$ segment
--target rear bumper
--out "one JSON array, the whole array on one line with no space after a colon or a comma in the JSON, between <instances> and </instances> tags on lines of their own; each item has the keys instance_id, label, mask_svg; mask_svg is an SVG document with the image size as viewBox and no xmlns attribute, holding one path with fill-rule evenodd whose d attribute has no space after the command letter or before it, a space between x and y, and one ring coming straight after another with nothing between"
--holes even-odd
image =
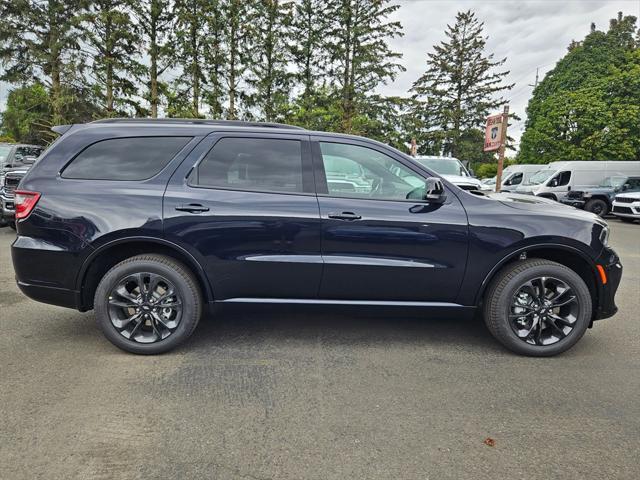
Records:
<instances>
[{"instance_id":1,"label":"rear bumper","mask_svg":"<svg viewBox=\"0 0 640 480\"><path fill-rule=\"evenodd\" d=\"M612 316L619 310L615 303L615 296L621 280L623 268L617 255L611 248L605 248L596 263L603 267L607 281L603 284L601 278L598 279L600 287L598 302L594 316L594 320L604 319Z\"/></svg>"},{"instance_id":2,"label":"rear bumper","mask_svg":"<svg viewBox=\"0 0 640 480\"><path fill-rule=\"evenodd\" d=\"M80 297L79 292L62 288L30 284L19 281L16 282L20 290L28 297L39 302L70 308L77 309L80 303Z\"/></svg>"}]
</instances>

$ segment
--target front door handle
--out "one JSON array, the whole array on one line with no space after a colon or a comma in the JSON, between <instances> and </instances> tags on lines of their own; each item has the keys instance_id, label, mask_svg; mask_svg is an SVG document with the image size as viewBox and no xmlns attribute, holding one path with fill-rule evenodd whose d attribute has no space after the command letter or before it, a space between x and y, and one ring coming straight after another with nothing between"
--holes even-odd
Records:
<instances>
[{"instance_id":1,"label":"front door handle","mask_svg":"<svg viewBox=\"0 0 640 480\"><path fill-rule=\"evenodd\" d=\"M209 208L200 204L196 204L194 203L192 204L185 204L175 207L175 210L180 211L192 213L200 213L209 211Z\"/></svg>"},{"instance_id":2,"label":"front door handle","mask_svg":"<svg viewBox=\"0 0 640 480\"><path fill-rule=\"evenodd\" d=\"M352 212L343 212L341 213L330 213L328 214L328 218L332 219L347 220L359 220L363 217Z\"/></svg>"}]
</instances>

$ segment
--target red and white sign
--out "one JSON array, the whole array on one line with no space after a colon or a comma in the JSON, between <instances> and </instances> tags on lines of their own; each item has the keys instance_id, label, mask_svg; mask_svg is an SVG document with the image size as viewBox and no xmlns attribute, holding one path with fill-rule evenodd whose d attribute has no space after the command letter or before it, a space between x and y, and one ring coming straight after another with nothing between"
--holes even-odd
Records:
<instances>
[{"instance_id":1,"label":"red and white sign","mask_svg":"<svg viewBox=\"0 0 640 480\"><path fill-rule=\"evenodd\" d=\"M500 149L502 139L503 119L503 115L494 115L487 118L486 128L485 132L484 151L492 151Z\"/></svg>"}]
</instances>

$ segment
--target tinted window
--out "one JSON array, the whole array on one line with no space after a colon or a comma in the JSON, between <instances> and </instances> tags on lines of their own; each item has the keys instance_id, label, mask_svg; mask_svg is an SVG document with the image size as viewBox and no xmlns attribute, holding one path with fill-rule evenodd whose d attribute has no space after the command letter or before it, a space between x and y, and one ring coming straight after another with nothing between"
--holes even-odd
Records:
<instances>
[{"instance_id":1,"label":"tinted window","mask_svg":"<svg viewBox=\"0 0 640 480\"><path fill-rule=\"evenodd\" d=\"M523 178L523 173L516 173L504 184L509 185L517 185L521 183Z\"/></svg>"},{"instance_id":2,"label":"tinted window","mask_svg":"<svg viewBox=\"0 0 640 480\"><path fill-rule=\"evenodd\" d=\"M162 170L177 153L190 141L192 137L142 137L138 138L120 138L101 141L91 145L83 151L67 166L62 175L65 178L88 179L125 180L142 180L150 178Z\"/></svg>"},{"instance_id":3,"label":"tinted window","mask_svg":"<svg viewBox=\"0 0 640 480\"><path fill-rule=\"evenodd\" d=\"M391 200L424 199L425 182L421 177L401 163L384 154L372 149L353 145L332 143L320 143L329 196L349 197Z\"/></svg>"},{"instance_id":4,"label":"tinted window","mask_svg":"<svg viewBox=\"0 0 640 480\"><path fill-rule=\"evenodd\" d=\"M224 138L219 140L199 165L193 183L202 186L228 188L244 190L295 192L303 192L303 174L301 141L295 140L242 138Z\"/></svg>"}]
</instances>

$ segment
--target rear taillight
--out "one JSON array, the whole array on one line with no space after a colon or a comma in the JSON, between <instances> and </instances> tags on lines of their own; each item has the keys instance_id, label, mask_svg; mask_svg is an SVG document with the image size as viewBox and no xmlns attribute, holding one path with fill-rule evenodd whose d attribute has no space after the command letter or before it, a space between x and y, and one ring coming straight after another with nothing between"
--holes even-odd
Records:
<instances>
[{"instance_id":1,"label":"rear taillight","mask_svg":"<svg viewBox=\"0 0 640 480\"><path fill-rule=\"evenodd\" d=\"M14 204L15 202L15 219L20 220L26 218L31 212L40 198L41 194L37 192L17 190L15 192Z\"/></svg>"}]
</instances>

